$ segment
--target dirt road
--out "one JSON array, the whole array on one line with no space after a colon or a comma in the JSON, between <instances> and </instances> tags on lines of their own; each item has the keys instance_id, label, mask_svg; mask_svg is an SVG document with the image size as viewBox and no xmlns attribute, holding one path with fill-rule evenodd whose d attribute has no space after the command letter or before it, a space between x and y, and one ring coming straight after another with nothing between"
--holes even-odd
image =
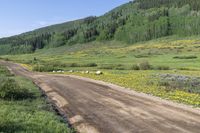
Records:
<instances>
[{"instance_id":1,"label":"dirt road","mask_svg":"<svg viewBox=\"0 0 200 133\"><path fill-rule=\"evenodd\" d=\"M6 65L13 73L30 78L32 80L45 91L49 98L54 101L61 111L65 113L71 124L76 128L82 133L162 133L200 133L200 109L194 109L190 107L173 103L153 97L131 91L115 85L109 84L103 82L74 76L54 75L39 73L35 73L28 71L22 67L16 64L0 61L0 65Z\"/></svg>"}]
</instances>

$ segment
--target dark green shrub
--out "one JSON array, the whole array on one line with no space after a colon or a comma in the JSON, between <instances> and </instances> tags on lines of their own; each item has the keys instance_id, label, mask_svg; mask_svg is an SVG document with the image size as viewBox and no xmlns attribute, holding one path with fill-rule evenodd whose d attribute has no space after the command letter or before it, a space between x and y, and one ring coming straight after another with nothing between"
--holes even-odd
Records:
<instances>
[{"instance_id":1,"label":"dark green shrub","mask_svg":"<svg viewBox=\"0 0 200 133\"><path fill-rule=\"evenodd\" d=\"M126 68L124 67L117 67L114 69L119 70L126 70Z\"/></svg>"},{"instance_id":2,"label":"dark green shrub","mask_svg":"<svg viewBox=\"0 0 200 133\"><path fill-rule=\"evenodd\" d=\"M126 67L122 64L104 64L100 66L99 69L103 69L114 70L125 70L128 68L124 68Z\"/></svg>"},{"instance_id":3,"label":"dark green shrub","mask_svg":"<svg viewBox=\"0 0 200 133\"><path fill-rule=\"evenodd\" d=\"M150 70L151 68L151 66L148 61L144 61L138 64L138 65L141 71L142 70Z\"/></svg>"},{"instance_id":4,"label":"dark green shrub","mask_svg":"<svg viewBox=\"0 0 200 133\"><path fill-rule=\"evenodd\" d=\"M193 68L181 67L182 68L178 68L178 70L182 70L193 71L197 71L198 69Z\"/></svg>"},{"instance_id":5,"label":"dark green shrub","mask_svg":"<svg viewBox=\"0 0 200 133\"><path fill-rule=\"evenodd\" d=\"M95 63L89 63L81 66L85 67L95 67L99 66Z\"/></svg>"},{"instance_id":6,"label":"dark green shrub","mask_svg":"<svg viewBox=\"0 0 200 133\"><path fill-rule=\"evenodd\" d=\"M12 76L14 75L10 73L9 70L4 67L1 67L0 65L0 75L11 76Z\"/></svg>"},{"instance_id":7,"label":"dark green shrub","mask_svg":"<svg viewBox=\"0 0 200 133\"><path fill-rule=\"evenodd\" d=\"M134 55L136 59L137 58L148 58L150 56L148 55Z\"/></svg>"},{"instance_id":8,"label":"dark green shrub","mask_svg":"<svg viewBox=\"0 0 200 133\"><path fill-rule=\"evenodd\" d=\"M199 57L191 55L189 56L178 56L172 57L175 59L195 59Z\"/></svg>"},{"instance_id":9,"label":"dark green shrub","mask_svg":"<svg viewBox=\"0 0 200 133\"><path fill-rule=\"evenodd\" d=\"M6 100L21 100L31 98L35 97L34 96L33 94L29 92L30 91L24 88L21 88L17 82L13 79L7 78L3 78L5 79L1 79L0 82L1 82L0 87L0 98Z\"/></svg>"},{"instance_id":10,"label":"dark green shrub","mask_svg":"<svg viewBox=\"0 0 200 133\"><path fill-rule=\"evenodd\" d=\"M106 69L110 70L114 69L114 66L112 65L102 65L98 68L101 69Z\"/></svg>"},{"instance_id":11,"label":"dark green shrub","mask_svg":"<svg viewBox=\"0 0 200 133\"><path fill-rule=\"evenodd\" d=\"M55 68L58 67L56 68L61 67L66 67L68 66L64 63L57 61L53 61L55 62L48 62L42 63L46 66L51 66Z\"/></svg>"},{"instance_id":12,"label":"dark green shrub","mask_svg":"<svg viewBox=\"0 0 200 133\"><path fill-rule=\"evenodd\" d=\"M34 56L33 61L37 61L37 58L35 57Z\"/></svg>"},{"instance_id":13,"label":"dark green shrub","mask_svg":"<svg viewBox=\"0 0 200 133\"><path fill-rule=\"evenodd\" d=\"M55 67L51 65L36 65L33 67L33 71L44 72L50 72L55 71L62 70L62 69Z\"/></svg>"},{"instance_id":14,"label":"dark green shrub","mask_svg":"<svg viewBox=\"0 0 200 133\"><path fill-rule=\"evenodd\" d=\"M10 61L10 59L6 58L5 57L5 61Z\"/></svg>"},{"instance_id":15,"label":"dark green shrub","mask_svg":"<svg viewBox=\"0 0 200 133\"><path fill-rule=\"evenodd\" d=\"M42 72L42 68L45 66L40 65L37 65L33 66L32 70L35 71Z\"/></svg>"},{"instance_id":16,"label":"dark green shrub","mask_svg":"<svg viewBox=\"0 0 200 133\"><path fill-rule=\"evenodd\" d=\"M9 73L10 72L6 69L4 68L6 67L1 67L0 65L0 74L4 74L4 75Z\"/></svg>"},{"instance_id":17,"label":"dark green shrub","mask_svg":"<svg viewBox=\"0 0 200 133\"><path fill-rule=\"evenodd\" d=\"M170 70L170 67L168 66L157 66L156 69L159 70Z\"/></svg>"},{"instance_id":18,"label":"dark green shrub","mask_svg":"<svg viewBox=\"0 0 200 133\"><path fill-rule=\"evenodd\" d=\"M140 70L139 66L135 64L134 64L131 69L134 70Z\"/></svg>"},{"instance_id":19,"label":"dark green shrub","mask_svg":"<svg viewBox=\"0 0 200 133\"><path fill-rule=\"evenodd\" d=\"M68 67L79 67L82 66L76 63L72 63L68 65L70 66Z\"/></svg>"}]
</instances>

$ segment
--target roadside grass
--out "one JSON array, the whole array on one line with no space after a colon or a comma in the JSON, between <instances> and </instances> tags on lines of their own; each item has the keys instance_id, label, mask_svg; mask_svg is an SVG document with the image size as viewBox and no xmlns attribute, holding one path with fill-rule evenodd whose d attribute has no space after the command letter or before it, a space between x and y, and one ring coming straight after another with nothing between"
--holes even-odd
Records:
<instances>
[{"instance_id":1,"label":"roadside grass","mask_svg":"<svg viewBox=\"0 0 200 133\"><path fill-rule=\"evenodd\" d=\"M52 106L46 101L44 97L41 96L41 93L32 82L25 78L12 76L12 75L8 76L6 76L10 74L6 68L0 66L0 96L0 132L4 133L14 133L12 132L19 133L35 132L62 133L73 133L73 131L69 128L67 126L64 120L56 114L53 110ZM10 80L9 84L5 83ZM6 87L7 91L4 87Z\"/></svg>"}]
</instances>

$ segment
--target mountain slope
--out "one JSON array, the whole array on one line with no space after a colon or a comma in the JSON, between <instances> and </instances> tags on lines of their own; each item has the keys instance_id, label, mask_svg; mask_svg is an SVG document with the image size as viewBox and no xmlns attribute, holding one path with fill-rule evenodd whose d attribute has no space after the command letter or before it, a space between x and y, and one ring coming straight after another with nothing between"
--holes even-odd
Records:
<instances>
[{"instance_id":1,"label":"mountain slope","mask_svg":"<svg viewBox=\"0 0 200 133\"><path fill-rule=\"evenodd\" d=\"M183 36L189 36L196 35L200 34L200 10L200 1L196 0L135 0L134 2L130 2L121 6L116 8L102 16L98 17L93 16L78 20L56 25L50 26L26 33L19 35L7 38L0 39L0 54L8 54L29 53L33 52L38 49L53 47L57 47L65 45L73 45L79 43L84 43L93 41L97 41L114 40L121 41L132 44L136 42L149 40L166 36L174 35Z\"/></svg>"}]
</instances>

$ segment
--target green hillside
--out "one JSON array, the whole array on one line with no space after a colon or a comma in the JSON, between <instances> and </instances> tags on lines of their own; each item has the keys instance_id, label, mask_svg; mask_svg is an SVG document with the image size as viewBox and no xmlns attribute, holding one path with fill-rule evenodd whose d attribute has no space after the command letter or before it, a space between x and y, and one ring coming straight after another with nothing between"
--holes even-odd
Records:
<instances>
[{"instance_id":1,"label":"green hillside","mask_svg":"<svg viewBox=\"0 0 200 133\"><path fill-rule=\"evenodd\" d=\"M198 0L137 0L128 3L116 8L109 12L99 17L93 16L78 20L56 25L51 26L43 28L33 31L19 35L7 38L0 39L0 54L17 54L30 53L34 52L38 49L57 47L65 45L71 46L72 45L85 43L93 41L97 41L101 42L104 41L113 40L120 41L127 44L133 44L137 42L145 41L167 36L173 36L171 35L181 36L185 36L200 35L200 1Z\"/></svg>"}]
</instances>

